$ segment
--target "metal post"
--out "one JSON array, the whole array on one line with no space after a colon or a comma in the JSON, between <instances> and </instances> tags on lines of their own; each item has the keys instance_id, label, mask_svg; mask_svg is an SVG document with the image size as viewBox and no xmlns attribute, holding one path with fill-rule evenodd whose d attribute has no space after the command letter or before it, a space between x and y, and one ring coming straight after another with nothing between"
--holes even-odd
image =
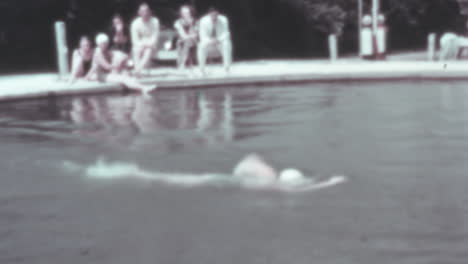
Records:
<instances>
[{"instance_id":1,"label":"metal post","mask_svg":"<svg viewBox=\"0 0 468 264\"><path fill-rule=\"evenodd\" d=\"M338 50L337 39L336 35L332 34L330 35L329 36L328 41L329 47L329 51L330 59L332 62L337 60L338 56Z\"/></svg>"},{"instance_id":2,"label":"metal post","mask_svg":"<svg viewBox=\"0 0 468 264\"><path fill-rule=\"evenodd\" d=\"M427 53L428 59L429 61L433 61L435 59L436 45L436 34L434 33L430 33L428 37L428 45L427 49L428 55Z\"/></svg>"},{"instance_id":3,"label":"metal post","mask_svg":"<svg viewBox=\"0 0 468 264\"><path fill-rule=\"evenodd\" d=\"M55 32L56 42L57 58L59 78L60 80L64 80L68 74L69 73L68 50L66 36L66 30L65 23L61 21L59 21L55 23Z\"/></svg>"}]
</instances>

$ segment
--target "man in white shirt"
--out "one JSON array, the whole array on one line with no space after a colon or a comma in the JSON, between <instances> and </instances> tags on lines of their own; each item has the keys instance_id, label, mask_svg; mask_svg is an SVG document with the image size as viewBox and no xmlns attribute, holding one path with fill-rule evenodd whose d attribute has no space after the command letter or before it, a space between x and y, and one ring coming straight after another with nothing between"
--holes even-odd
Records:
<instances>
[{"instance_id":1,"label":"man in white shirt","mask_svg":"<svg viewBox=\"0 0 468 264\"><path fill-rule=\"evenodd\" d=\"M199 28L199 35L200 41L198 47L198 60L200 68L203 74L205 74L205 67L208 53L211 49L215 49L219 50L222 56L224 68L228 73L232 62L232 46L229 22L226 16L220 14L218 10L211 8L206 15L200 19Z\"/></svg>"},{"instance_id":2,"label":"man in white shirt","mask_svg":"<svg viewBox=\"0 0 468 264\"><path fill-rule=\"evenodd\" d=\"M134 61L135 71L138 75L144 68L148 67L149 63L156 52L160 29L160 24L157 18L152 16L151 10L148 4L144 3L139 6L138 17L132 22L131 27L131 32L132 50Z\"/></svg>"}]
</instances>

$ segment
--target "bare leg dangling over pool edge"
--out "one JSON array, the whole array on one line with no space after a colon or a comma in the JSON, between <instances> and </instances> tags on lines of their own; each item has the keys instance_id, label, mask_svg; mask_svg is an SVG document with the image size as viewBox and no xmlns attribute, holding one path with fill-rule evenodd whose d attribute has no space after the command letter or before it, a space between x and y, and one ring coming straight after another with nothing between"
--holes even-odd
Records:
<instances>
[{"instance_id":1,"label":"bare leg dangling over pool edge","mask_svg":"<svg viewBox=\"0 0 468 264\"><path fill-rule=\"evenodd\" d=\"M142 83L135 78L131 76L125 74L117 73L109 73L106 78L106 82L113 82L117 83L122 84L128 88L133 90L137 90L143 92L141 93L147 94L156 90L157 89L157 85L146 85Z\"/></svg>"}]
</instances>

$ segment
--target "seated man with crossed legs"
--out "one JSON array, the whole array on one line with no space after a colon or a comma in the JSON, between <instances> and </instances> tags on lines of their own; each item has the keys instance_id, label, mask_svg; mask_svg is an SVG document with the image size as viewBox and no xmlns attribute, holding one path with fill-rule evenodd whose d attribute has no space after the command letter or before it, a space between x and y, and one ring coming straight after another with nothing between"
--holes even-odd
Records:
<instances>
[{"instance_id":1,"label":"seated man with crossed legs","mask_svg":"<svg viewBox=\"0 0 468 264\"><path fill-rule=\"evenodd\" d=\"M213 48L219 50L222 56L224 68L228 74L232 61L232 46L229 22L226 16L220 14L218 10L214 8L210 8L207 15L206 15L200 19L199 28L199 35L200 41L198 47L198 63L203 74L205 74L205 69L208 52Z\"/></svg>"}]
</instances>

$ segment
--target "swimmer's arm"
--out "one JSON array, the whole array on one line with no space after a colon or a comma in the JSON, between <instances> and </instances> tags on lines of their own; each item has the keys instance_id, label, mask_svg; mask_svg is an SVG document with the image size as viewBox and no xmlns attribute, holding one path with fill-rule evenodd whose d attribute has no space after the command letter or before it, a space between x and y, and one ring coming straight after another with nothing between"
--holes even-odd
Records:
<instances>
[{"instance_id":1,"label":"swimmer's arm","mask_svg":"<svg viewBox=\"0 0 468 264\"><path fill-rule=\"evenodd\" d=\"M326 188L334 186L339 184L344 183L348 180L345 176L335 176L329 179L329 180L316 183L311 182L311 183L301 186L295 186L297 187L289 186L280 186L282 185L277 186L278 190L286 192L294 192L298 193L312 191Z\"/></svg>"}]
</instances>

